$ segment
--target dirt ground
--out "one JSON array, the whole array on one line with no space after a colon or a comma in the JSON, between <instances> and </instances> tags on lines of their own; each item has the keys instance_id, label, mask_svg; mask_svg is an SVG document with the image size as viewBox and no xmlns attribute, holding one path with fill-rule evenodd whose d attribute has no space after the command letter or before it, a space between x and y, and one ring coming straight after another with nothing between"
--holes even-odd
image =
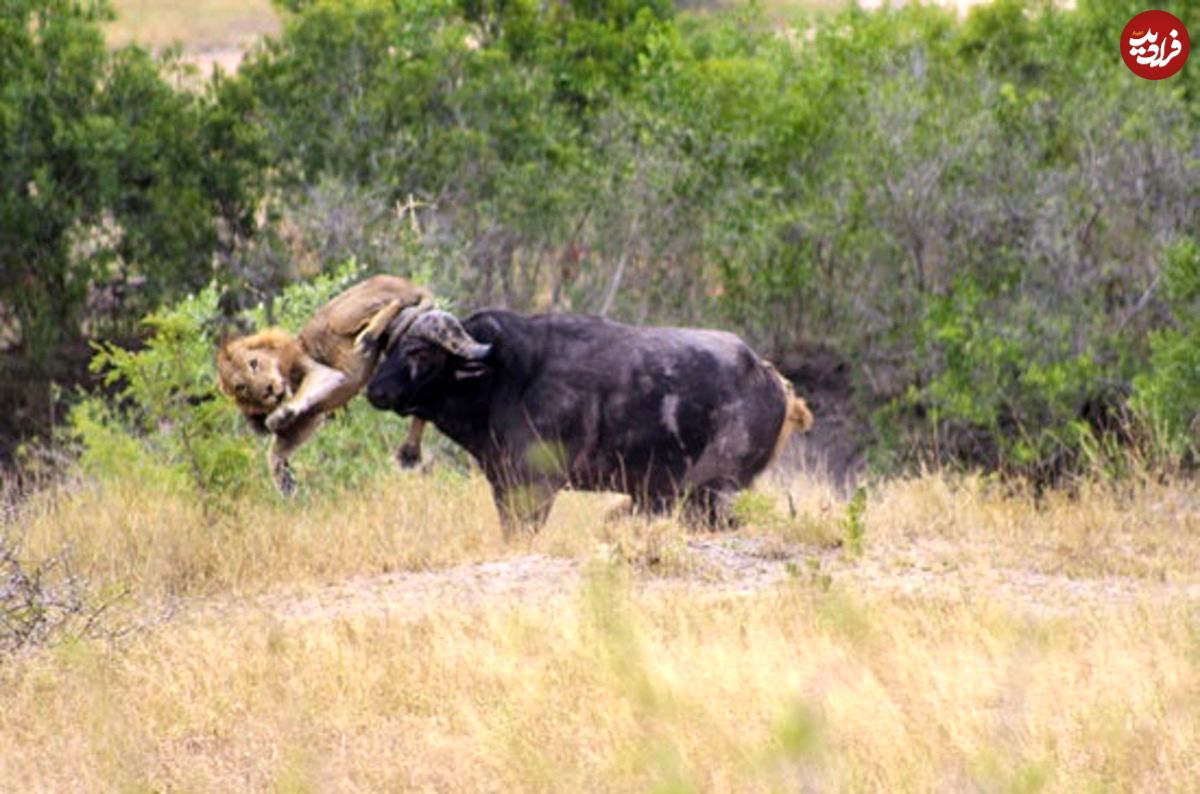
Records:
<instances>
[{"instance_id":1,"label":"dirt ground","mask_svg":"<svg viewBox=\"0 0 1200 794\"><path fill-rule=\"evenodd\" d=\"M636 587L647 594L680 590L717 597L753 593L794 579L822 589L837 588L851 594L892 600L910 598L933 602L993 604L1033 617L1055 617L1099 608L1200 602L1200 581L1157 581L1124 576L1080 577L960 562L964 549L955 543L952 556L935 542L906 543L903 547L874 543L855 556L844 549L785 543L776 539L729 534L689 537L683 560L664 573L652 563L634 564ZM251 598L225 596L184 605L179 616L201 618L242 613L263 614L283 622L321 622L351 617L380 617L415 620L447 607L462 609L571 599L578 592L588 560L516 552L503 558L427 571L400 572L276 590ZM602 561L620 552L601 546L595 558ZM972 549L978 559L987 559L988 548Z\"/></svg>"}]
</instances>

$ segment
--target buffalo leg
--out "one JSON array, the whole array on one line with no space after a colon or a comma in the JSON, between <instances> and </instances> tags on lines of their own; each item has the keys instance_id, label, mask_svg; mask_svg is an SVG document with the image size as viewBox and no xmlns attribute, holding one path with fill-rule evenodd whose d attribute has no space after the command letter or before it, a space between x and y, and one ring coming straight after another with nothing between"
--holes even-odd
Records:
<instances>
[{"instance_id":1,"label":"buffalo leg","mask_svg":"<svg viewBox=\"0 0 1200 794\"><path fill-rule=\"evenodd\" d=\"M396 453L397 460L402 468L414 468L420 463L422 438L425 425L424 420L413 417L410 423L407 437Z\"/></svg>"},{"instance_id":2,"label":"buffalo leg","mask_svg":"<svg viewBox=\"0 0 1200 794\"><path fill-rule=\"evenodd\" d=\"M532 483L508 485L493 484L493 498L498 511L505 539L508 540L521 531L535 532L543 526L549 515L558 489L552 485L541 483Z\"/></svg>"},{"instance_id":3,"label":"buffalo leg","mask_svg":"<svg viewBox=\"0 0 1200 794\"><path fill-rule=\"evenodd\" d=\"M634 492L631 496L631 508L633 513L637 514L655 516L663 516L670 515L674 509L678 501L674 493L666 494L661 493L655 494L650 494L642 492Z\"/></svg>"},{"instance_id":4,"label":"buffalo leg","mask_svg":"<svg viewBox=\"0 0 1200 794\"><path fill-rule=\"evenodd\" d=\"M702 486L691 492L685 503L684 516L687 523L693 526L705 528L712 531L718 531L736 528L737 522L732 511L734 491L721 487Z\"/></svg>"}]
</instances>

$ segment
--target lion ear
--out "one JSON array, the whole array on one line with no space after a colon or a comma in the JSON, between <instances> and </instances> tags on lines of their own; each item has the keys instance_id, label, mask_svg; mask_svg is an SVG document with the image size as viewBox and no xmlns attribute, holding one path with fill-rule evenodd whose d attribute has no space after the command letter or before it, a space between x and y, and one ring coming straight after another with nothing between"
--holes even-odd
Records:
<instances>
[{"instance_id":1,"label":"lion ear","mask_svg":"<svg viewBox=\"0 0 1200 794\"><path fill-rule=\"evenodd\" d=\"M233 396L230 386L226 381L226 370L232 363L229 353L227 348L232 341L232 336L220 339L214 356L217 373L217 381L218 387L221 393L229 397Z\"/></svg>"},{"instance_id":2,"label":"lion ear","mask_svg":"<svg viewBox=\"0 0 1200 794\"><path fill-rule=\"evenodd\" d=\"M219 354L225 353L228 346L238 335L236 330L238 329L227 323L221 325L216 338L217 347Z\"/></svg>"}]
</instances>

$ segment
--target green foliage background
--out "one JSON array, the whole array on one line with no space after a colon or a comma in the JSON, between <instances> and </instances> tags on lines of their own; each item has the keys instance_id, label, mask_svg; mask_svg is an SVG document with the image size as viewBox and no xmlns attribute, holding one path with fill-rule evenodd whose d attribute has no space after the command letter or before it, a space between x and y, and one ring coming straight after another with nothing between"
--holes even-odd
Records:
<instances>
[{"instance_id":1,"label":"green foliage background","mask_svg":"<svg viewBox=\"0 0 1200 794\"><path fill-rule=\"evenodd\" d=\"M95 32L93 5L59 0L8 2L3 52L22 68L3 70L0 119L6 150L2 263L11 279L74 306L69 313L1 292L30 350L50 311L69 318L71 330L95 336L82 295L94 280L146 274L153 285L138 301L172 300L209 282L215 286L152 316L148 351L131 357L107 347L100 363L145 382L126 400L178 412L121 426L151 437L166 424L180 444L190 423L235 434L198 464L203 480L240 470L248 450L223 404L207 402L211 336L187 337L225 314L299 322L300 292L279 290L353 257L365 270L417 275L463 309L484 305L599 312L629 321L729 326L785 365L823 348L847 363L854 389L848 409L879 466L898 467L933 459L1041 475L1077 467L1101 435L1150 448L1176 461L1196 460L1200 377L1196 240L1200 238L1200 71L1191 63L1175 78L1152 83L1132 76L1117 56L1118 31L1141 6L1125 0L1080 0L1072 10L1024 0L992 0L962 17L932 5L805 14L784 27L755 5L679 12L660 0L598 0L546 4L532 0L295 0L283 3L284 32L260 45L238 72L187 90L169 84L172 67L133 50L104 51ZM348 413L363 448L324 432L330 458L372 460L388 448L372 441L358 405ZM78 232L114 224L124 231L118 246L81 253ZM115 409L91 399L75 415L95 428L112 428ZM31 136L30 101L63 121ZM1200 3L1188 0L1168 9L1200 31ZM45 94L38 74L60 75L79 53L74 76ZM78 174L85 189L71 194L55 186ZM35 34L31 13L53 21ZM136 300L120 316L141 315Z\"/></svg>"},{"instance_id":2,"label":"green foliage background","mask_svg":"<svg viewBox=\"0 0 1200 794\"><path fill-rule=\"evenodd\" d=\"M236 96L217 81L196 92L176 91L169 77L178 68L173 60L157 61L137 48L108 51L97 24L111 14L104 3L72 0L6 0L0 7L0 244L0 303L19 326L23 351L38 374L54 374L65 349L86 335L119 334L163 299L209 282L213 263L253 230L254 185L260 165L253 131L239 114ZM119 311L88 300L105 289L137 285L136 292Z\"/></svg>"}]
</instances>

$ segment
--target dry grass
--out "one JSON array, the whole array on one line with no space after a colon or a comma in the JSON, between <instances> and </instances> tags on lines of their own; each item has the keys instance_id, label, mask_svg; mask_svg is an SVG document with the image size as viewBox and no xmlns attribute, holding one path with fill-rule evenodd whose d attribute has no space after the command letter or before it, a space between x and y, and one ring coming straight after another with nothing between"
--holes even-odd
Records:
<instances>
[{"instance_id":1,"label":"dry grass","mask_svg":"<svg viewBox=\"0 0 1200 794\"><path fill-rule=\"evenodd\" d=\"M918 539L934 541L945 549L945 561L1022 569L1077 578L1120 576L1163 581L1194 581L1200 564L1200 501L1192 483L1165 482L1148 474L1117 484L1101 481L1086 481L1070 492L1050 492L1042 498L984 477L950 478L934 476L885 484L874 497L868 522L870 536L899 549Z\"/></svg>"},{"instance_id":2,"label":"dry grass","mask_svg":"<svg viewBox=\"0 0 1200 794\"><path fill-rule=\"evenodd\" d=\"M143 609L176 592L223 607L190 610L117 649L90 642L59 646L0 665L0 778L47 790L837 790L1182 790L1200 780L1200 626L1197 599L1093 599L1064 610L1029 610L998 589L961 590L959 583L1055 575L1067 581L1123 576L1135 593L1200 582L1200 499L1192 483L1088 484L1075 496L1052 494L1041 501L983 479L929 476L879 485L868 493L862 554L836 547L847 504L830 489L799 481L750 499L747 535L813 556L830 575L805 576L737 595L711 588L676 522L604 518L618 499L569 493L557 506L545 533L505 548L486 488L478 478L398 473L370 493L295 505L236 504L208 516L182 497L149 498L132 490L77 490L30 504L16 521L31 551L73 541L78 567L100 586L132 586ZM352 576L488 560L488 572L529 552L578 560L583 582L541 597L479 603L446 600L419 611L362 610L297 615L262 597L285 586L314 588ZM911 569L944 586L936 597L898 593L881 580ZM648 587L647 570L695 579L693 587Z\"/></svg>"},{"instance_id":3,"label":"dry grass","mask_svg":"<svg viewBox=\"0 0 1200 794\"><path fill-rule=\"evenodd\" d=\"M279 20L268 0L112 0L118 18L106 27L110 43L118 46L134 42L157 50L180 42L191 53L225 49L243 50L262 35L276 33L279 29Z\"/></svg>"},{"instance_id":4,"label":"dry grass","mask_svg":"<svg viewBox=\"0 0 1200 794\"><path fill-rule=\"evenodd\" d=\"M281 584L445 566L524 552L588 560L600 546L641 568L662 563L662 573L691 573L683 527L675 520L646 521L621 515L622 496L561 493L547 527L538 535L504 546L486 482L436 467L432 475L396 471L362 494L318 496L298 502L244 500L206 506L185 495L139 491L135 485L81 486L51 491L25 504L18 522L25 547L34 557L52 554L65 543L72 545L76 570L106 587L134 589L143 598L225 592L252 593ZM1009 485L983 477L931 475L882 483L869 489L862 521L865 555L848 561L856 567L885 565L897 570L1006 572L1071 579L1119 578L1133 582L1189 584L1200 578L1200 498L1192 483L1133 477L1118 484L1086 480L1072 492L1052 492L1040 498ZM741 497L735 510L746 525L742 533L785 552L798 544L825 552L841 547L848 535L846 498L827 485L802 478L768 484Z\"/></svg>"},{"instance_id":5,"label":"dry grass","mask_svg":"<svg viewBox=\"0 0 1200 794\"><path fill-rule=\"evenodd\" d=\"M68 494L50 493L25 507L22 521L25 544L32 554L48 553L65 542L72 545L77 568L106 585L134 588L145 597L256 591L273 584L429 567L502 554L500 533L488 491L482 483L442 471L433 477L401 472L368 495L318 498L295 503L246 500L208 506L207 514L198 501L180 493L140 493L136 486L79 487Z\"/></svg>"},{"instance_id":6,"label":"dry grass","mask_svg":"<svg viewBox=\"0 0 1200 794\"><path fill-rule=\"evenodd\" d=\"M990 606L932 606L868 601L794 586L741 598L636 597L601 573L569 609L535 606L447 612L413 621L362 618L319 623L282 623L267 617L166 627L116 655L88 646L67 648L0 672L5 708L0 718L0 775L48 789L107 790L590 790L889 790L1182 789L1200 776L1197 614L1192 609L1106 610L1073 619L1030 624Z\"/></svg>"}]
</instances>

